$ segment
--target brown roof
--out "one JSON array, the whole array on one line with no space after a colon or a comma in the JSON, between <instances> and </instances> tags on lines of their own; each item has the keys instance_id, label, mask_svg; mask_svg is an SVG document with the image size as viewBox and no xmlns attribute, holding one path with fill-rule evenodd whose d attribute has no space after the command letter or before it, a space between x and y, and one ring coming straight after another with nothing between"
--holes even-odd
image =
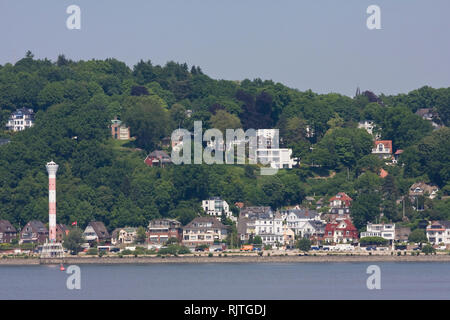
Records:
<instances>
[{"instance_id":1,"label":"brown roof","mask_svg":"<svg viewBox=\"0 0 450 320\"><path fill-rule=\"evenodd\" d=\"M15 227L7 220L0 220L0 232L4 233L8 232L12 232L15 233L16 231Z\"/></svg>"},{"instance_id":2,"label":"brown roof","mask_svg":"<svg viewBox=\"0 0 450 320\"><path fill-rule=\"evenodd\" d=\"M184 227L184 229L204 229L205 227L210 228L225 229L229 227L227 226L226 226L220 222L217 218L213 217L197 217Z\"/></svg>"},{"instance_id":3,"label":"brown roof","mask_svg":"<svg viewBox=\"0 0 450 320\"><path fill-rule=\"evenodd\" d=\"M103 222L97 221L93 221L88 224L93 228L99 239L105 239L110 237L108 232Z\"/></svg>"},{"instance_id":4,"label":"brown roof","mask_svg":"<svg viewBox=\"0 0 450 320\"><path fill-rule=\"evenodd\" d=\"M245 217L241 217L238 219L237 230L238 234L246 234L247 232L247 224L250 220L250 219Z\"/></svg>"},{"instance_id":5,"label":"brown roof","mask_svg":"<svg viewBox=\"0 0 450 320\"><path fill-rule=\"evenodd\" d=\"M32 231L36 233L48 233L48 231L44 224L40 221L36 220L31 220L33 221L28 222L26 226L25 226L23 230L28 226L29 227L31 227Z\"/></svg>"}]
</instances>

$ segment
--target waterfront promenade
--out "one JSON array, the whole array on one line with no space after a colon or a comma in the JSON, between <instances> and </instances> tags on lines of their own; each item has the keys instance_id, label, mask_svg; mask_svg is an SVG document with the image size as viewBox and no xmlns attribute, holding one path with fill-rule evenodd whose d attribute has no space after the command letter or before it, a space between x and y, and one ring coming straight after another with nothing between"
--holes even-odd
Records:
<instances>
[{"instance_id":1,"label":"waterfront promenade","mask_svg":"<svg viewBox=\"0 0 450 320\"><path fill-rule=\"evenodd\" d=\"M352 254L335 254L299 255L272 255L268 256L246 255L233 255L221 256L215 255L211 257L207 256L195 256L191 255L158 257L160 256L124 256L121 258L117 256L92 257L94 256L67 257L60 259L41 259L32 257L28 258L11 257L0 259L0 265L29 265L52 264L58 264L62 263L67 264L180 264L187 263L191 264L220 263L310 263L363 262L371 263L374 262L450 262L450 254L424 255L401 255L401 256L386 254L372 255Z\"/></svg>"}]
</instances>

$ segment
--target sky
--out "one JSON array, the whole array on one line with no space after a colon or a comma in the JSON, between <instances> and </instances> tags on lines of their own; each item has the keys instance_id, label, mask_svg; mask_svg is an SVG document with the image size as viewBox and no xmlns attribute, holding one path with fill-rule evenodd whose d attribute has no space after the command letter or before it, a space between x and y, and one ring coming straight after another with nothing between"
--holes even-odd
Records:
<instances>
[{"instance_id":1,"label":"sky","mask_svg":"<svg viewBox=\"0 0 450 320\"><path fill-rule=\"evenodd\" d=\"M309 89L319 93L335 92L353 96L358 85L363 90L387 94L405 93L426 85L437 88L450 86L450 0L206 0L129 0L125 1L107 0L0 0L0 64L13 63L22 58L27 50L31 50L36 58L56 59L60 53L73 60L117 58L131 67L141 60L150 60L155 64L164 64L170 60L200 66L205 73L216 79L238 80L259 78L272 80L303 91ZM70 30L66 27L67 7L74 4L81 8L81 30ZM365 22L370 15L366 11L369 5L379 5L381 12L381 29L369 30Z\"/></svg>"}]
</instances>

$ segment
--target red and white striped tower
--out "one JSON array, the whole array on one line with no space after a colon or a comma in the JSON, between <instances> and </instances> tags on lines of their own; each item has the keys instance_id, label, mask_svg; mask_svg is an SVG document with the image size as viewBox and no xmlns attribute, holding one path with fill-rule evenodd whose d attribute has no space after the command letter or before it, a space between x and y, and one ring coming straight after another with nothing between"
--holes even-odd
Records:
<instances>
[{"instance_id":1,"label":"red and white striped tower","mask_svg":"<svg viewBox=\"0 0 450 320\"><path fill-rule=\"evenodd\" d=\"M49 242L54 243L56 242L56 174L59 166L55 162L51 161L46 166L49 177Z\"/></svg>"}]
</instances>

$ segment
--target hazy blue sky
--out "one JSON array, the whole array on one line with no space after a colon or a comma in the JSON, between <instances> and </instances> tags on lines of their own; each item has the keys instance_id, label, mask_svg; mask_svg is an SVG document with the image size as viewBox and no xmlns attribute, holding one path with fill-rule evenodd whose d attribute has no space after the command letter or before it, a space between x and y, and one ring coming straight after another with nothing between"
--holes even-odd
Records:
<instances>
[{"instance_id":1,"label":"hazy blue sky","mask_svg":"<svg viewBox=\"0 0 450 320\"><path fill-rule=\"evenodd\" d=\"M125 1L101 0L32 0L0 0L0 31L1 39L0 64L18 61L29 48L38 58L55 59L61 52L73 60L114 57L132 66L142 58L160 64L172 60L201 66L204 72L214 78L237 80L259 78L273 80L301 90L311 89L317 92L336 92L353 95L358 84L363 90L367 89L388 94L408 91L425 85L448 87L450 83L450 0L220 0L129 0ZM81 7L81 30L67 30L66 25L66 9L71 3ZM366 8L372 4L380 5L382 30L369 30L366 26Z\"/></svg>"}]
</instances>

